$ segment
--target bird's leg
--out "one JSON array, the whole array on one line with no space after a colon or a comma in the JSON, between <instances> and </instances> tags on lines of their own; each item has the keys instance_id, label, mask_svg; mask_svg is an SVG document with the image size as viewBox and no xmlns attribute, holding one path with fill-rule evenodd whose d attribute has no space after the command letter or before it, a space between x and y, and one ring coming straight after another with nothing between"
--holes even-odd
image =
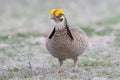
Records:
<instances>
[{"instance_id":1,"label":"bird's leg","mask_svg":"<svg viewBox=\"0 0 120 80\"><path fill-rule=\"evenodd\" d=\"M78 57L75 57L73 58L74 62L74 68L77 68L77 65Z\"/></svg>"},{"instance_id":2,"label":"bird's leg","mask_svg":"<svg viewBox=\"0 0 120 80\"><path fill-rule=\"evenodd\" d=\"M57 70L58 73L61 73L62 71L63 60L59 59L59 66Z\"/></svg>"}]
</instances>

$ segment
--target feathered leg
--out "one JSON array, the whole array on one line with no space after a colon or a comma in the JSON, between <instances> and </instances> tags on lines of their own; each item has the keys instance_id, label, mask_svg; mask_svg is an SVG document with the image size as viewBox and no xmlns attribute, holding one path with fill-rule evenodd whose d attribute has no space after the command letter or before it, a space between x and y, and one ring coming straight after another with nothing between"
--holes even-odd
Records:
<instances>
[{"instance_id":1,"label":"feathered leg","mask_svg":"<svg viewBox=\"0 0 120 80\"><path fill-rule=\"evenodd\" d=\"M73 58L74 62L74 68L77 68L77 65L78 57L75 57Z\"/></svg>"},{"instance_id":2,"label":"feathered leg","mask_svg":"<svg viewBox=\"0 0 120 80\"><path fill-rule=\"evenodd\" d=\"M57 73L61 73L62 71L63 60L59 59L59 66L57 70Z\"/></svg>"}]
</instances>

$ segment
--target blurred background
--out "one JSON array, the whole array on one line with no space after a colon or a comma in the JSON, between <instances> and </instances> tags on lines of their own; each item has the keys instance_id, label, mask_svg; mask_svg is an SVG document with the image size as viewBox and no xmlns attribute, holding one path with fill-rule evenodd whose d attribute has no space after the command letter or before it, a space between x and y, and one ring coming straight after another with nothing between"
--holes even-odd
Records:
<instances>
[{"instance_id":1,"label":"blurred background","mask_svg":"<svg viewBox=\"0 0 120 80\"><path fill-rule=\"evenodd\" d=\"M65 80L63 79L70 80L93 80L96 78L98 78L102 80L119 80L120 78L120 53L120 0L75 0L77 1L69 0L0 0L0 80L19 80L24 80L28 79L35 80ZM58 64L57 59L53 58L48 52L45 47L45 41L48 34L50 33L54 26L54 22L50 20L50 18L49 14L51 9L53 9L54 8L59 8L63 9L68 21L69 25L78 27L84 30L85 31L89 38L89 49L80 57L79 62L79 68L75 71L71 70L73 62L70 60L66 61L64 66L65 68L65 72L60 75L58 75L54 72Z\"/></svg>"}]
</instances>

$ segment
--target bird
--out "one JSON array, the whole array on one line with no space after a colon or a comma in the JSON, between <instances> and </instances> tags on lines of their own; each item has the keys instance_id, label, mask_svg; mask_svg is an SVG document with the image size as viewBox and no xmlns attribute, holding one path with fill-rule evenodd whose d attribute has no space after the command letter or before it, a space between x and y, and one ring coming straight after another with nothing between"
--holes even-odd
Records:
<instances>
[{"instance_id":1,"label":"bird","mask_svg":"<svg viewBox=\"0 0 120 80\"><path fill-rule=\"evenodd\" d=\"M48 51L53 57L57 58L59 63L59 67L57 68L57 72L60 73L62 72L62 68L63 62L64 61L67 59L72 59L74 62L74 68L76 68L78 64L78 57L85 52L85 51L88 46L88 38L85 32L81 29L77 27L71 26L68 25L67 20L65 16L64 11L61 9L52 9L50 12L50 19L52 19L55 23L55 25L53 29L49 35L48 36L46 40L46 47Z\"/></svg>"}]
</instances>

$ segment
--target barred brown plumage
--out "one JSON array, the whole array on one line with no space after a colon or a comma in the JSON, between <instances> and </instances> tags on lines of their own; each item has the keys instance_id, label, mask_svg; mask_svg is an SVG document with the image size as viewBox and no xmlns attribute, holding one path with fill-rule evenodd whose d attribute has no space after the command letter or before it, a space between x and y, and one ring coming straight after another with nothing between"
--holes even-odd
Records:
<instances>
[{"instance_id":1,"label":"barred brown plumage","mask_svg":"<svg viewBox=\"0 0 120 80\"><path fill-rule=\"evenodd\" d=\"M52 55L53 56L57 58L58 58L58 59L60 63L60 67L58 68L58 72L61 72L61 67L63 63L63 59L64 60L71 58L74 60L74 65L76 68L77 64L78 56L82 54L85 50L88 44L88 40L86 34L81 29L73 27L69 27L67 24L67 21L64 14L59 14L59 16L56 16L55 13L57 11L56 9L52 15L52 17L56 23L56 25L53 31L50 36L47 40L46 42L46 46L48 50Z\"/></svg>"}]
</instances>

